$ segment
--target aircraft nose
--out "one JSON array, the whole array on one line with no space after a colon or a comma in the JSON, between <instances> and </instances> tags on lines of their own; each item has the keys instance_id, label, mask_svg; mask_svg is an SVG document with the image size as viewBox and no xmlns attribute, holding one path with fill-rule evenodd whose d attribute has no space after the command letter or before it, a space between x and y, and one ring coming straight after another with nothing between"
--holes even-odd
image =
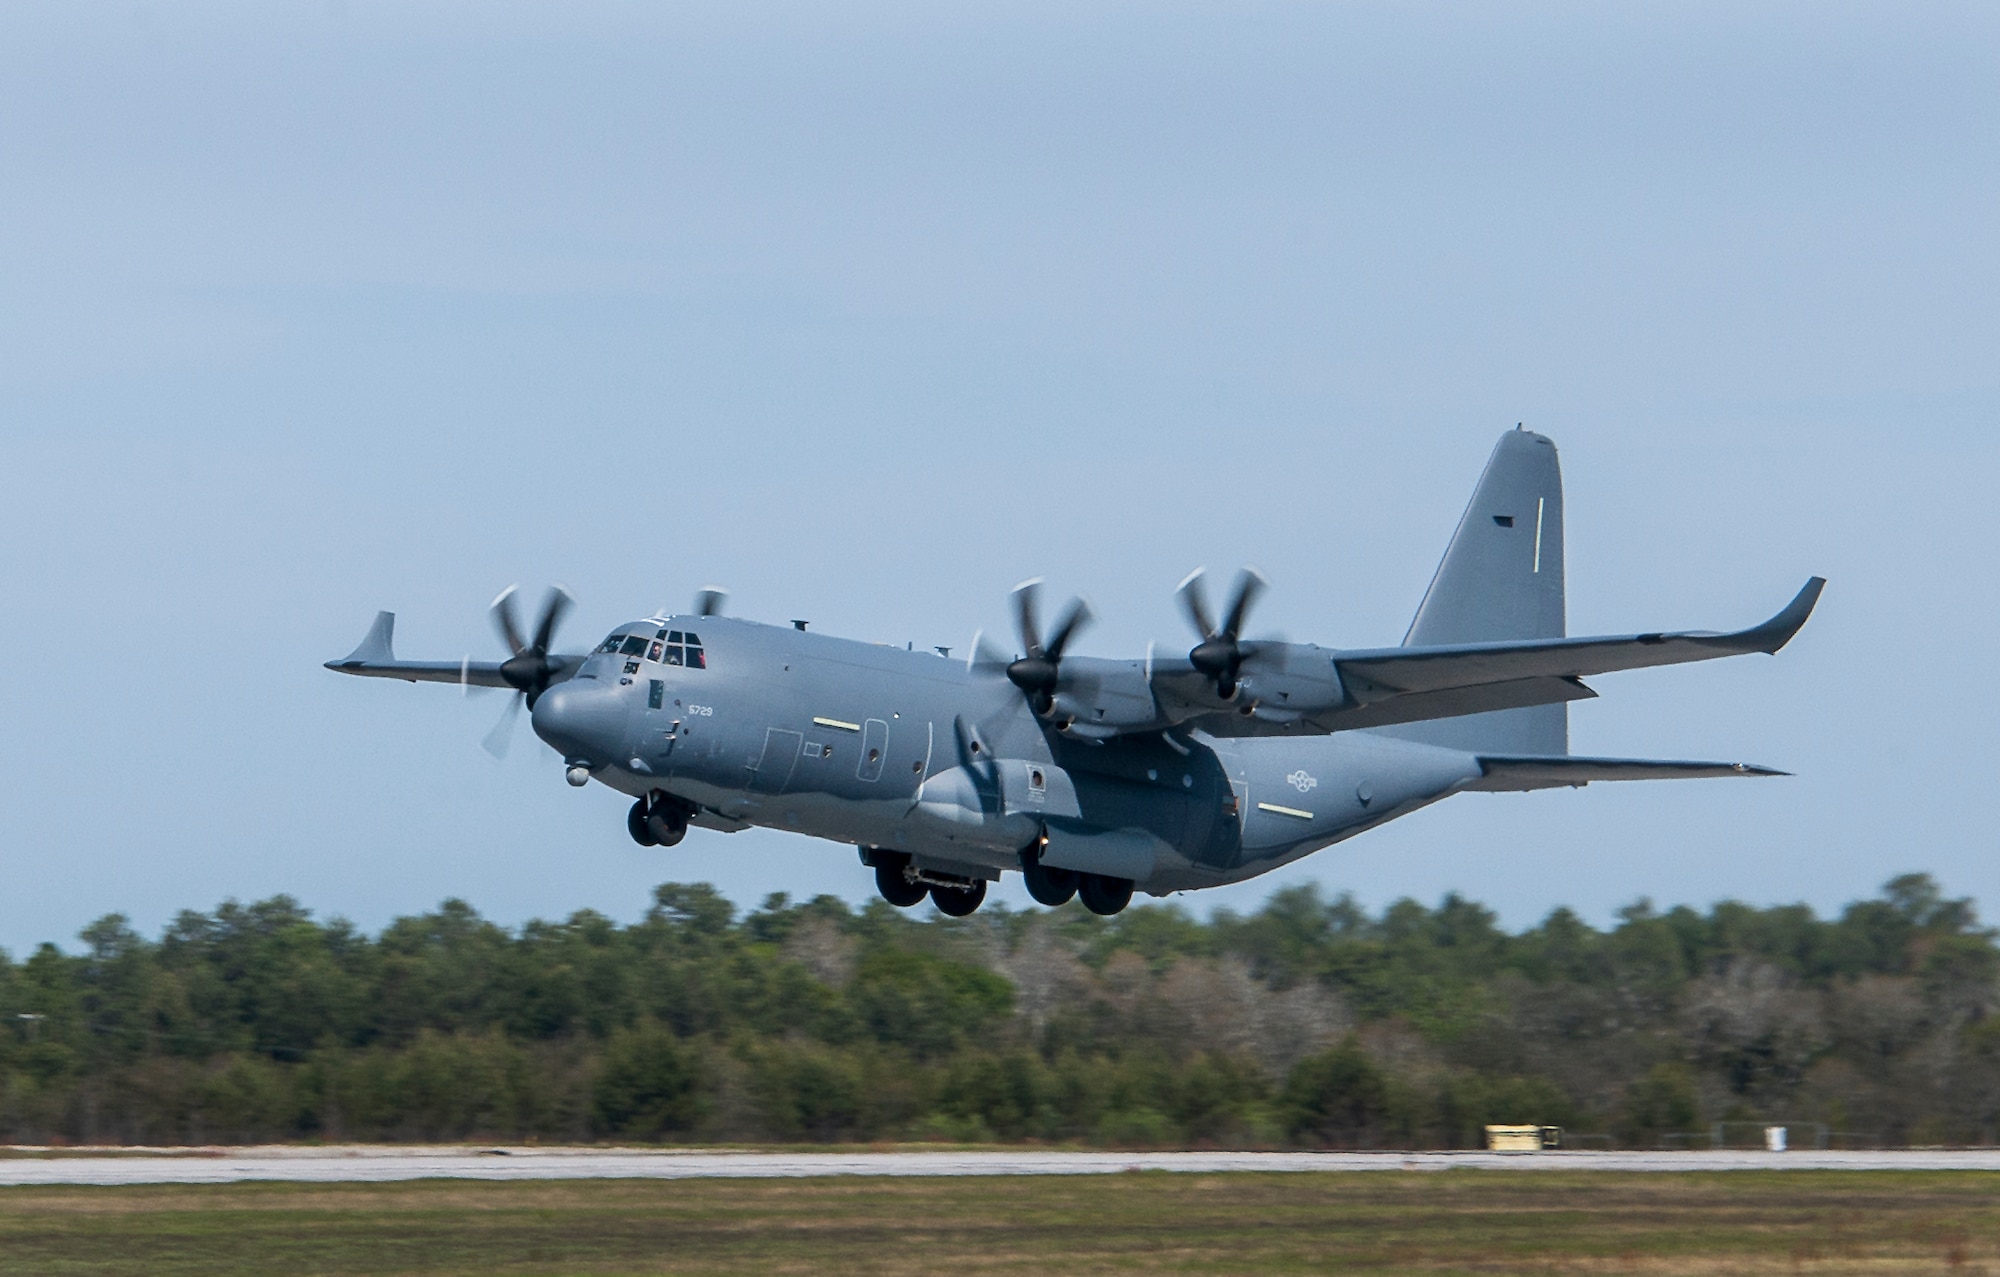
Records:
<instances>
[{"instance_id":1,"label":"aircraft nose","mask_svg":"<svg viewBox=\"0 0 2000 1277\"><path fill-rule=\"evenodd\" d=\"M530 714L535 733L569 760L586 760L596 765L611 762L617 757L625 726L626 708L624 701L614 690L595 685L594 681L572 680L551 687L538 698Z\"/></svg>"}]
</instances>

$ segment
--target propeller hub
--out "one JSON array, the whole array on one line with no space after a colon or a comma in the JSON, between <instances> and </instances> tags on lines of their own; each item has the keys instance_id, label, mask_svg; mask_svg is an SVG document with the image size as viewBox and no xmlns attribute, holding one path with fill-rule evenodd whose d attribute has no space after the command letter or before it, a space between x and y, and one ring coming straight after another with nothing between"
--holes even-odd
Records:
<instances>
[{"instance_id":1,"label":"propeller hub","mask_svg":"<svg viewBox=\"0 0 2000 1277\"><path fill-rule=\"evenodd\" d=\"M1025 692L1052 692L1058 683L1058 665L1044 655L1034 654L1014 661L1007 666L1006 672L1008 679Z\"/></svg>"},{"instance_id":2,"label":"propeller hub","mask_svg":"<svg viewBox=\"0 0 2000 1277\"><path fill-rule=\"evenodd\" d=\"M516 689L533 694L542 690L550 673L550 662L543 655L531 652L523 652L509 658L500 665L499 672L504 681Z\"/></svg>"},{"instance_id":3,"label":"propeller hub","mask_svg":"<svg viewBox=\"0 0 2000 1277\"><path fill-rule=\"evenodd\" d=\"M1188 659L1197 670L1212 677L1223 677L1240 664L1241 654L1238 645L1233 641L1221 638L1204 640L1190 651Z\"/></svg>"}]
</instances>

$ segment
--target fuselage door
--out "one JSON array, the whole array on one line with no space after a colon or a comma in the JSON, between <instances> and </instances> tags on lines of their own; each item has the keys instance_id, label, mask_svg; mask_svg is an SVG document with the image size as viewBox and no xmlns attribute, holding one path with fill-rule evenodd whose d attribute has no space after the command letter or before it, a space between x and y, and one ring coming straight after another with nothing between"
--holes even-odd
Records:
<instances>
[{"instance_id":1,"label":"fuselage door","mask_svg":"<svg viewBox=\"0 0 2000 1277\"><path fill-rule=\"evenodd\" d=\"M878 782L882 775L887 752L888 723L884 720L870 718L865 721L860 750L860 759L857 769L857 778L864 782Z\"/></svg>"},{"instance_id":2,"label":"fuselage door","mask_svg":"<svg viewBox=\"0 0 2000 1277\"><path fill-rule=\"evenodd\" d=\"M768 728L762 753L753 770L748 789L754 792L776 794L784 790L790 779L797 762L804 734L798 731Z\"/></svg>"}]
</instances>

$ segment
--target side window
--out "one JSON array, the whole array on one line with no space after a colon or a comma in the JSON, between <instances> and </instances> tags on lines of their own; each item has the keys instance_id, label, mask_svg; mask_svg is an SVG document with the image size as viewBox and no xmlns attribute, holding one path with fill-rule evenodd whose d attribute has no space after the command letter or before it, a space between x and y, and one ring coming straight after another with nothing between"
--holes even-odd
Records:
<instances>
[{"instance_id":1,"label":"side window","mask_svg":"<svg viewBox=\"0 0 2000 1277\"><path fill-rule=\"evenodd\" d=\"M647 659L657 662L661 660L663 647L662 642L655 640L650 646Z\"/></svg>"},{"instance_id":2,"label":"side window","mask_svg":"<svg viewBox=\"0 0 2000 1277\"><path fill-rule=\"evenodd\" d=\"M663 704L665 685L661 680L649 680L648 705L650 709L661 709Z\"/></svg>"},{"instance_id":3,"label":"side window","mask_svg":"<svg viewBox=\"0 0 2000 1277\"><path fill-rule=\"evenodd\" d=\"M596 651L600 653L612 653L618 650L624 636L615 634L603 642Z\"/></svg>"},{"instance_id":4,"label":"side window","mask_svg":"<svg viewBox=\"0 0 2000 1277\"><path fill-rule=\"evenodd\" d=\"M632 635L625 638L621 648L624 655L631 656L642 656L646 649L647 641L642 635Z\"/></svg>"}]
</instances>

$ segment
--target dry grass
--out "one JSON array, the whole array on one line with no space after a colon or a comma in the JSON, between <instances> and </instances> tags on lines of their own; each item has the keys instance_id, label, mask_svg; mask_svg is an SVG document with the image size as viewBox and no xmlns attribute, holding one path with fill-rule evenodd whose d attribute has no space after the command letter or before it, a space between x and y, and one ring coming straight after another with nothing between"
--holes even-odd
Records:
<instances>
[{"instance_id":1,"label":"dry grass","mask_svg":"<svg viewBox=\"0 0 2000 1277\"><path fill-rule=\"evenodd\" d=\"M1981 1173L1799 1172L1633 1175L1452 1171L1440 1173L1347 1173L877 1179L620 1181L17 1188L0 1189L0 1273L297 1274L931 1273L1276 1273L1363 1270L1390 1273L2000 1273L2000 1175Z\"/></svg>"}]
</instances>

